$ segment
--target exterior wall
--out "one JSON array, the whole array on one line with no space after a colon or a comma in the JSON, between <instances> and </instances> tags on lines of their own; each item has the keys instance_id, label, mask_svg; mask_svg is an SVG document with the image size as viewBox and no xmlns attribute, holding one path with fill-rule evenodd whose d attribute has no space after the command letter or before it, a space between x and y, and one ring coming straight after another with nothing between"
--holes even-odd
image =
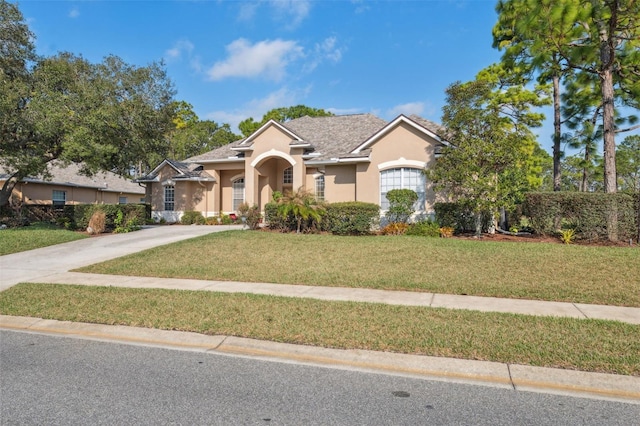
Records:
<instances>
[{"instance_id":1,"label":"exterior wall","mask_svg":"<svg viewBox=\"0 0 640 426\"><path fill-rule=\"evenodd\" d=\"M434 140L426 140L427 136L405 123L401 123L372 146L371 159L371 164L359 164L357 174L357 200L380 204L380 174L382 170L400 167L407 167L423 169L432 165L435 160L434 148L438 143ZM435 201L435 194L427 182L425 213L433 212L433 205Z\"/></svg>"},{"instance_id":2,"label":"exterior wall","mask_svg":"<svg viewBox=\"0 0 640 426\"><path fill-rule=\"evenodd\" d=\"M270 201L273 191L282 191L286 189L296 190L305 184L305 166L302 158L303 148L290 148L291 137L273 124L267 128L253 140L253 150L246 153L245 162L245 201L250 204L256 204L264 211L264 205ZM293 167L293 183L289 186L283 186L283 170L289 167Z\"/></svg>"},{"instance_id":3,"label":"exterior wall","mask_svg":"<svg viewBox=\"0 0 640 426\"><path fill-rule=\"evenodd\" d=\"M26 183L18 183L14 189L14 194L21 199L24 204L52 204L52 196L54 190L66 192L66 204L118 204L120 197L127 197L127 203L140 203L140 200L144 198L144 194L121 192L104 191L93 188L85 188L45 183L30 182Z\"/></svg>"},{"instance_id":4,"label":"exterior wall","mask_svg":"<svg viewBox=\"0 0 640 426\"><path fill-rule=\"evenodd\" d=\"M325 166L325 200L328 202L343 202L356 200L356 165L348 165L330 166Z\"/></svg>"},{"instance_id":5,"label":"exterior wall","mask_svg":"<svg viewBox=\"0 0 640 426\"><path fill-rule=\"evenodd\" d=\"M221 211L228 214L233 212L233 195L232 180L244 176L245 169L233 169L229 170L220 170L220 176L219 183L221 198ZM247 192L246 185L246 177L245 180L245 201Z\"/></svg>"}]
</instances>

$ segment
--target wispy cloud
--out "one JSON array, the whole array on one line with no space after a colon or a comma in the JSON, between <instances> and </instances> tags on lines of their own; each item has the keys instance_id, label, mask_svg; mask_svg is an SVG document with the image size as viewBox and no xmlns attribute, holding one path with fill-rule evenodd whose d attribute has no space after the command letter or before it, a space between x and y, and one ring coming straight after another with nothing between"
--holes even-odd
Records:
<instances>
[{"instance_id":1,"label":"wispy cloud","mask_svg":"<svg viewBox=\"0 0 640 426\"><path fill-rule=\"evenodd\" d=\"M422 102L412 102L395 106L387 111L385 115L389 117L395 117L401 114L408 115L414 114L417 115L421 115L425 110L425 104Z\"/></svg>"},{"instance_id":2,"label":"wispy cloud","mask_svg":"<svg viewBox=\"0 0 640 426\"><path fill-rule=\"evenodd\" d=\"M252 21L258 14L258 10L260 6L265 5L271 9L273 19L284 23L285 28L289 29L293 29L299 26L308 16L311 10L311 0L262 0L253 2L245 1L240 3L238 18L239 21ZM260 14L260 18L264 20L264 14Z\"/></svg>"},{"instance_id":3,"label":"wispy cloud","mask_svg":"<svg viewBox=\"0 0 640 426\"><path fill-rule=\"evenodd\" d=\"M183 54L189 57L194 49L194 45L189 40L185 39L181 39L175 43L171 48L166 50L164 54L164 59L168 62L177 61L182 58Z\"/></svg>"},{"instance_id":4,"label":"wispy cloud","mask_svg":"<svg viewBox=\"0 0 640 426\"><path fill-rule=\"evenodd\" d=\"M68 17L73 19L79 17L80 15L80 11L78 7L74 7L69 11L68 16Z\"/></svg>"},{"instance_id":5,"label":"wispy cloud","mask_svg":"<svg viewBox=\"0 0 640 426\"><path fill-rule=\"evenodd\" d=\"M270 0L269 3L274 9L278 19L288 21L287 27L291 28L295 28L299 26L309 14L311 9L311 1L307 0Z\"/></svg>"},{"instance_id":6,"label":"wispy cloud","mask_svg":"<svg viewBox=\"0 0 640 426\"><path fill-rule=\"evenodd\" d=\"M231 77L255 78L260 77L279 82L286 74L286 68L293 61L302 56L303 50L297 42L278 39L274 40L266 40L251 44L248 40L241 38L230 43L226 48L229 56L223 61L217 62L207 72L209 78L216 81Z\"/></svg>"},{"instance_id":7,"label":"wispy cloud","mask_svg":"<svg viewBox=\"0 0 640 426\"><path fill-rule=\"evenodd\" d=\"M337 37L333 36L325 39L321 43L316 43L312 52L308 55L304 68L306 72L312 71L324 61L329 61L335 63L340 62L343 54L346 49L338 45Z\"/></svg>"}]
</instances>

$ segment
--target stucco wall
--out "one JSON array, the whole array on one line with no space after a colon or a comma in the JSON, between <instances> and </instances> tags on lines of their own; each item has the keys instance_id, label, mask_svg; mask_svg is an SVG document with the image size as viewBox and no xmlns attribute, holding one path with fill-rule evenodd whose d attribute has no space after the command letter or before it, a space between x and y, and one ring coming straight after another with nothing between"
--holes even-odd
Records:
<instances>
[{"instance_id":1,"label":"stucco wall","mask_svg":"<svg viewBox=\"0 0 640 426\"><path fill-rule=\"evenodd\" d=\"M363 164L358 166L357 179L357 195L358 201L372 202L380 205L380 174L382 170L400 167L407 167L423 169L432 165L435 159L434 148L439 143L406 123L401 123L372 145L371 163L367 165ZM435 199L435 193L430 189L427 181L426 201L425 210L431 213Z\"/></svg>"},{"instance_id":2,"label":"stucco wall","mask_svg":"<svg viewBox=\"0 0 640 426\"><path fill-rule=\"evenodd\" d=\"M352 201L356 200L356 169L355 165L342 165L338 166L325 166L325 200L328 202L339 202Z\"/></svg>"},{"instance_id":3,"label":"stucco wall","mask_svg":"<svg viewBox=\"0 0 640 426\"><path fill-rule=\"evenodd\" d=\"M123 192L116 192L102 191L92 188L82 188L62 185L32 182L26 183L18 183L14 189L14 195L27 204L52 204L53 191L66 191L66 204L117 204L119 201L119 197L127 197L127 203L140 203L141 198L144 198L144 194L140 194Z\"/></svg>"}]
</instances>

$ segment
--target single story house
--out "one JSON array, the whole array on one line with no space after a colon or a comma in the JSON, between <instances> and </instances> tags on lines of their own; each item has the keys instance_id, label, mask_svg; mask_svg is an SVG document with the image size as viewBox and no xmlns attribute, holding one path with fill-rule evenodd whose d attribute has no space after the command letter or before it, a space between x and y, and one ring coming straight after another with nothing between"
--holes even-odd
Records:
<instances>
[{"instance_id":1,"label":"single story house","mask_svg":"<svg viewBox=\"0 0 640 426\"><path fill-rule=\"evenodd\" d=\"M112 172L102 172L90 177L80 174L80 167L73 163L66 166L56 162L49 164L48 169L51 177L47 179L38 176L25 178L16 184L13 191L13 195L24 204L52 205L60 207L66 204L117 204L140 203L145 201L145 188ZM6 171L0 168L0 187L10 177Z\"/></svg>"},{"instance_id":2,"label":"single story house","mask_svg":"<svg viewBox=\"0 0 640 426\"><path fill-rule=\"evenodd\" d=\"M146 184L146 201L152 205L153 218L176 222L185 211L198 210L206 217L236 212L241 203L256 204L263 212L265 204L271 201L274 192L305 188L321 200L329 202L359 201L379 204L384 212L388 204L386 193L392 189L410 188L420 195L416 208L419 213L431 215L436 196L426 179L423 170L433 164L443 146L447 145L444 127L417 116L401 115L389 122L370 114L326 117L303 117L283 123L272 120L263 125L249 137L181 162L166 159L147 175L135 180Z\"/></svg>"}]
</instances>

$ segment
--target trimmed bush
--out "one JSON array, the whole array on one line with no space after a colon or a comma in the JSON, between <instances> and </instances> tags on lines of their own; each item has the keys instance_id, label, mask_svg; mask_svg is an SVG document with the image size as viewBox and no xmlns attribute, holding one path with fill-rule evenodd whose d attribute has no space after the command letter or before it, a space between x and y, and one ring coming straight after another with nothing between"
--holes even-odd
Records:
<instances>
[{"instance_id":1,"label":"trimmed bush","mask_svg":"<svg viewBox=\"0 0 640 426\"><path fill-rule=\"evenodd\" d=\"M638 237L638 213L639 205L638 196L624 193L609 194L605 193L563 192L550 192L546 193L526 193L522 211L529 219L530 225L536 233L544 235L554 235L562 228L574 228L577 239L596 240L608 238L607 225L607 215L613 211L617 211L618 225L618 238L624 240Z\"/></svg>"},{"instance_id":2,"label":"trimmed bush","mask_svg":"<svg viewBox=\"0 0 640 426\"><path fill-rule=\"evenodd\" d=\"M92 216L95 211L103 211L105 214L105 231L108 232L112 231L117 227L116 223L118 216L118 212L121 212L123 217L130 221L134 221L139 224L145 223L146 220L150 218L150 206L143 204L84 204L82 205L67 205L64 207L63 216L69 218L70 222L69 229L86 229Z\"/></svg>"},{"instance_id":3,"label":"trimmed bush","mask_svg":"<svg viewBox=\"0 0 640 426\"><path fill-rule=\"evenodd\" d=\"M437 223L442 227L451 227L457 232L462 233L475 231L475 216L471 209L461 203L450 202L446 203L435 203L434 207ZM482 219L482 230L486 232L491 224L491 216L488 212L483 214Z\"/></svg>"},{"instance_id":4,"label":"trimmed bush","mask_svg":"<svg viewBox=\"0 0 640 426\"><path fill-rule=\"evenodd\" d=\"M339 235L366 235L370 234L373 227L379 219L380 209L377 204L360 202L342 202L338 203L331 203L326 206L326 215L322 223L323 230Z\"/></svg>"},{"instance_id":5,"label":"trimmed bush","mask_svg":"<svg viewBox=\"0 0 640 426\"><path fill-rule=\"evenodd\" d=\"M415 236L436 237L440 237L440 229L439 225L435 222L428 220L420 221L409 225L409 227L404 234Z\"/></svg>"},{"instance_id":6,"label":"trimmed bush","mask_svg":"<svg viewBox=\"0 0 640 426\"><path fill-rule=\"evenodd\" d=\"M415 211L414 206L418 199L418 196L416 192L410 189L394 189L387 192L386 197L389 202L389 208L385 214L385 216L390 223L407 223L412 215Z\"/></svg>"},{"instance_id":7,"label":"trimmed bush","mask_svg":"<svg viewBox=\"0 0 640 426\"><path fill-rule=\"evenodd\" d=\"M197 211L185 211L181 218L181 224L186 225L190 225L194 224L199 225L203 225L207 222L201 212Z\"/></svg>"}]
</instances>

